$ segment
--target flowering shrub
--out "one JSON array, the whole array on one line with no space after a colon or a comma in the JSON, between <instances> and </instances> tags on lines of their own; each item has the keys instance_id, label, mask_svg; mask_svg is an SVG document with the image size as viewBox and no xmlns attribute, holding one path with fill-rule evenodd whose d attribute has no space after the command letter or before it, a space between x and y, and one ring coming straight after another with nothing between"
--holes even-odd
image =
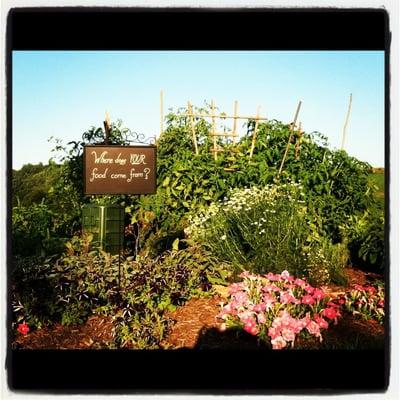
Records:
<instances>
[{"instance_id":1,"label":"flowering shrub","mask_svg":"<svg viewBox=\"0 0 400 400\"><path fill-rule=\"evenodd\" d=\"M330 322L336 324L343 312L349 312L353 314L375 319L382 323L384 316L383 287L363 286L356 285L342 295L334 299L332 298L320 288L311 286L306 280L296 278L285 271L280 274L269 273L264 275L257 275L245 271L240 275L244 281L231 284L229 288L229 302L221 304L221 310L217 317L223 321L220 326L220 331L232 327L241 328L264 341L270 341L273 349L283 349L289 346L293 348L298 335L315 336L322 342L321 332L329 328Z\"/></svg>"},{"instance_id":2,"label":"flowering shrub","mask_svg":"<svg viewBox=\"0 0 400 400\"><path fill-rule=\"evenodd\" d=\"M279 273L287 269L297 276L307 278L312 284L321 284L333 281L343 284L343 270L348 258L346 246L340 243L334 245L325 237L321 236L317 217L309 211L305 204L305 195L300 184L290 183L281 185L268 185L262 188L255 187L233 190L229 199L211 205L204 213L191 218L186 233L195 240L201 243L220 259L231 262L239 269L245 268L257 273L264 273L268 271Z\"/></svg>"},{"instance_id":3,"label":"flowering shrub","mask_svg":"<svg viewBox=\"0 0 400 400\"><path fill-rule=\"evenodd\" d=\"M224 321L221 326L222 331L230 327L239 327L253 335L257 335L264 340L270 340L273 349L282 349L288 346L294 347L296 336L302 332L317 337L322 342L321 330L328 328L330 321L336 323L340 314L338 305L330 300L323 290L312 286L303 279L297 279L291 275L286 270L279 274L269 273L265 275L257 275L246 272L239 275L243 278L242 282L232 284L229 288L230 298L229 302L223 305L218 317Z\"/></svg>"},{"instance_id":4,"label":"flowering shrub","mask_svg":"<svg viewBox=\"0 0 400 400\"><path fill-rule=\"evenodd\" d=\"M338 299L344 306L345 310L352 314L360 317L366 320L373 319L383 324L384 320L384 288L382 284L374 286L370 285L361 286L356 284L351 289L346 291L345 295Z\"/></svg>"}]
</instances>

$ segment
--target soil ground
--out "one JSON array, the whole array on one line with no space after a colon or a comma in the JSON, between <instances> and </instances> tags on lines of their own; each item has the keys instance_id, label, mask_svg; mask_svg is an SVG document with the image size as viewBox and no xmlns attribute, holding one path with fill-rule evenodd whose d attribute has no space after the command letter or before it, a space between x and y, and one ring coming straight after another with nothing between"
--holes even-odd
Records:
<instances>
[{"instance_id":1,"label":"soil ground","mask_svg":"<svg viewBox=\"0 0 400 400\"><path fill-rule=\"evenodd\" d=\"M175 321L168 335L160 345L166 349L188 348L205 349L246 349L267 348L265 344L261 343L254 337L243 331L230 330L223 332L219 331L216 318L223 298L217 295L213 297L192 299L167 316ZM33 331L25 335L18 333L13 344L15 348L32 349L103 349L112 348L114 339L114 327L112 317L92 316L84 325L76 326L64 326L57 324L52 327ZM384 327L372 320L364 321L351 316L345 316L339 320L337 325L324 332L323 343L313 339L301 339L296 343L296 347L301 349L378 348L384 347ZM363 285L379 277L378 275L351 268L346 269L350 284L359 284ZM333 293L341 291L343 288L331 285L328 289Z\"/></svg>"}]
</instances>

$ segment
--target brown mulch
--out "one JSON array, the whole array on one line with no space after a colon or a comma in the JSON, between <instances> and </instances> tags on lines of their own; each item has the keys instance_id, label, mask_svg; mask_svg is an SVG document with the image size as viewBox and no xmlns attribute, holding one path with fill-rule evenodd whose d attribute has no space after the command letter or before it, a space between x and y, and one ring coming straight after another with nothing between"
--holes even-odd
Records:
<instances>
[{"instance_id":1,"label":"brown mulch","mask_svg":"<svg viewBox=\"0 0 400 400\"><path fill-rule=\"evenodd\" d=\"M163 346L182 347L188 347L192 348L195 346L200 334L202 330L209 328L217 328L218 324L216 318L220 308L219 304L224 300L220 297L214 297L212 298L195 298L188 301L184 306L179 308L175 311L167 314L168 317L176 321L171 330L167 338L162 344Z\"/></svg>"},{"instance_id":2,"label":"brown mulch","mask_svg":"<svg viewBox=\"0 0 400 400\"><path fill-rule=\"evenodd\" d=\"M374 281L378 279L382 280L383 276L379 274L370 272L365 272L361 270L355 268L347 267L349 268L345 268L345 272L347 275L349 279L349 284L358 284L363 285L370 284Z\"/></svg>"},{"instance_id":3,"label":"brown mulch","mask_svg":"<svg viewBox=\"0 0 400 400\"><path fill-rule=\"evenodd\" d=\"M44 349L48 350L59 349L93 349L106 348L114 341L114 330L112 318L108 317L94 316L89 318L86 324L78 326L64 326L56 323L55 327L39 329L24 335L18 333L14 344L16 348L33 349Z\"/></svg>"},{"instance_id":4,"label":"brown mulch","mask_svg":"<svg viewBox=\"0 0 400 400\"><path fill-rule=\"evenodd\" d=\"M214 297L192 299L175 311L167 313L166 317L170 318L175 321L168 335L161 344L161 348L168 349L186 348L207 349L213 348L224 349L258 349L266 346L254 337L243 331L228 330L224 332L220 332L216 317L220 309L220 303L224 301L224 292ZM52 327L36 330L24 335L18 333L14 341L14 347L28 349L93 349L110 348L114 342L114 326L112 317L92 316L84 325L76 326L65 326L58 324ZM322 344L315 340L309 340L299 343L301 348L311 349L316 348L338 348L345 343L354 343L354 347L366 345L370 347L381 346L384 340L384 328L373 320L365 321L347 315L340 319L337 325L324 332L324 340ZM346 272L349 278L349 284L356 284L365 285L382 276L347 267ZM328 289L333 293L343 291L343 287L330 285Z\"/></svg>"}]
</instances>

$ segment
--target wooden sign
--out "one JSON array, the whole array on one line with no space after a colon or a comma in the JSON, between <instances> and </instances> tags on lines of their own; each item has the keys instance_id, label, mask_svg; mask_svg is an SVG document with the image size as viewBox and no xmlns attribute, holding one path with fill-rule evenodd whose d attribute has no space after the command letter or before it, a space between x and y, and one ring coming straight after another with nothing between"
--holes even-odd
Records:
<instances>
[{"instance_id":1,"label":"wooden sign","mask_svg":"<svg viewBox=\"0 0 400 400\"><path fill-rule=\"evenodd\" d=\"M152 145L142 146L90 145L84 147L84 194L152 194L156 193L156 147Z\"/></svg>"}]
</instances>

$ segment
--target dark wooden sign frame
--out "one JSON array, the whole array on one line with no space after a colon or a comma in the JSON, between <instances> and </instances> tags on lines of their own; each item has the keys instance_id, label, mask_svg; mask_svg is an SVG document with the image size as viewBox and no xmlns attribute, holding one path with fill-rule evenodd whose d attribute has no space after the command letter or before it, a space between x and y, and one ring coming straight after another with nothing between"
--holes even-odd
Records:
<instances>
[{"instance_id":1,"label":"dark wooden sign frame","mask_svg":"<svg viewBox=\"0 0 400 400\"><path fill-rule=\"evenodd\" d=\"M134 195L145 194L155 194L157 187L157 147L154 145L139 145L135 146L113 145L85 145L83 152L83 190L85 195L113 195L130 194ZM113 153L118 152L125 154L121 160L126 160L125 164L121 164L115 163L116 159L111 162L98 162L99 165L106 167L107 171L104 175L109 174L110 177L114 173L125 175L127 180L132 179L132 185L126 181L121 183L122 178L114 181L106 177L99 179L104 179L104 182L94 184L88 181L88 169L92 168L92 174L94 167L97 163L91 160L90 164L87 152L91 150L97 150L101 152L99 158L104 151ZM129 169L129 173L132 174L132 166L139 164L146 159L146 163L142 165L147 165L151 172L145 173L145 178L141 177L140 181L131 175L127 175ZM132 164L127 161L128 153L133 150L138 150L133 154L143 155L143 150L145 150L145 158L139 157L137 164ZM139 176L143 175L143 171L133 174ZM122 189L113 190L115 186ZM147 177L151 178L147 182Z\"/></svg>"}]
</instances>

